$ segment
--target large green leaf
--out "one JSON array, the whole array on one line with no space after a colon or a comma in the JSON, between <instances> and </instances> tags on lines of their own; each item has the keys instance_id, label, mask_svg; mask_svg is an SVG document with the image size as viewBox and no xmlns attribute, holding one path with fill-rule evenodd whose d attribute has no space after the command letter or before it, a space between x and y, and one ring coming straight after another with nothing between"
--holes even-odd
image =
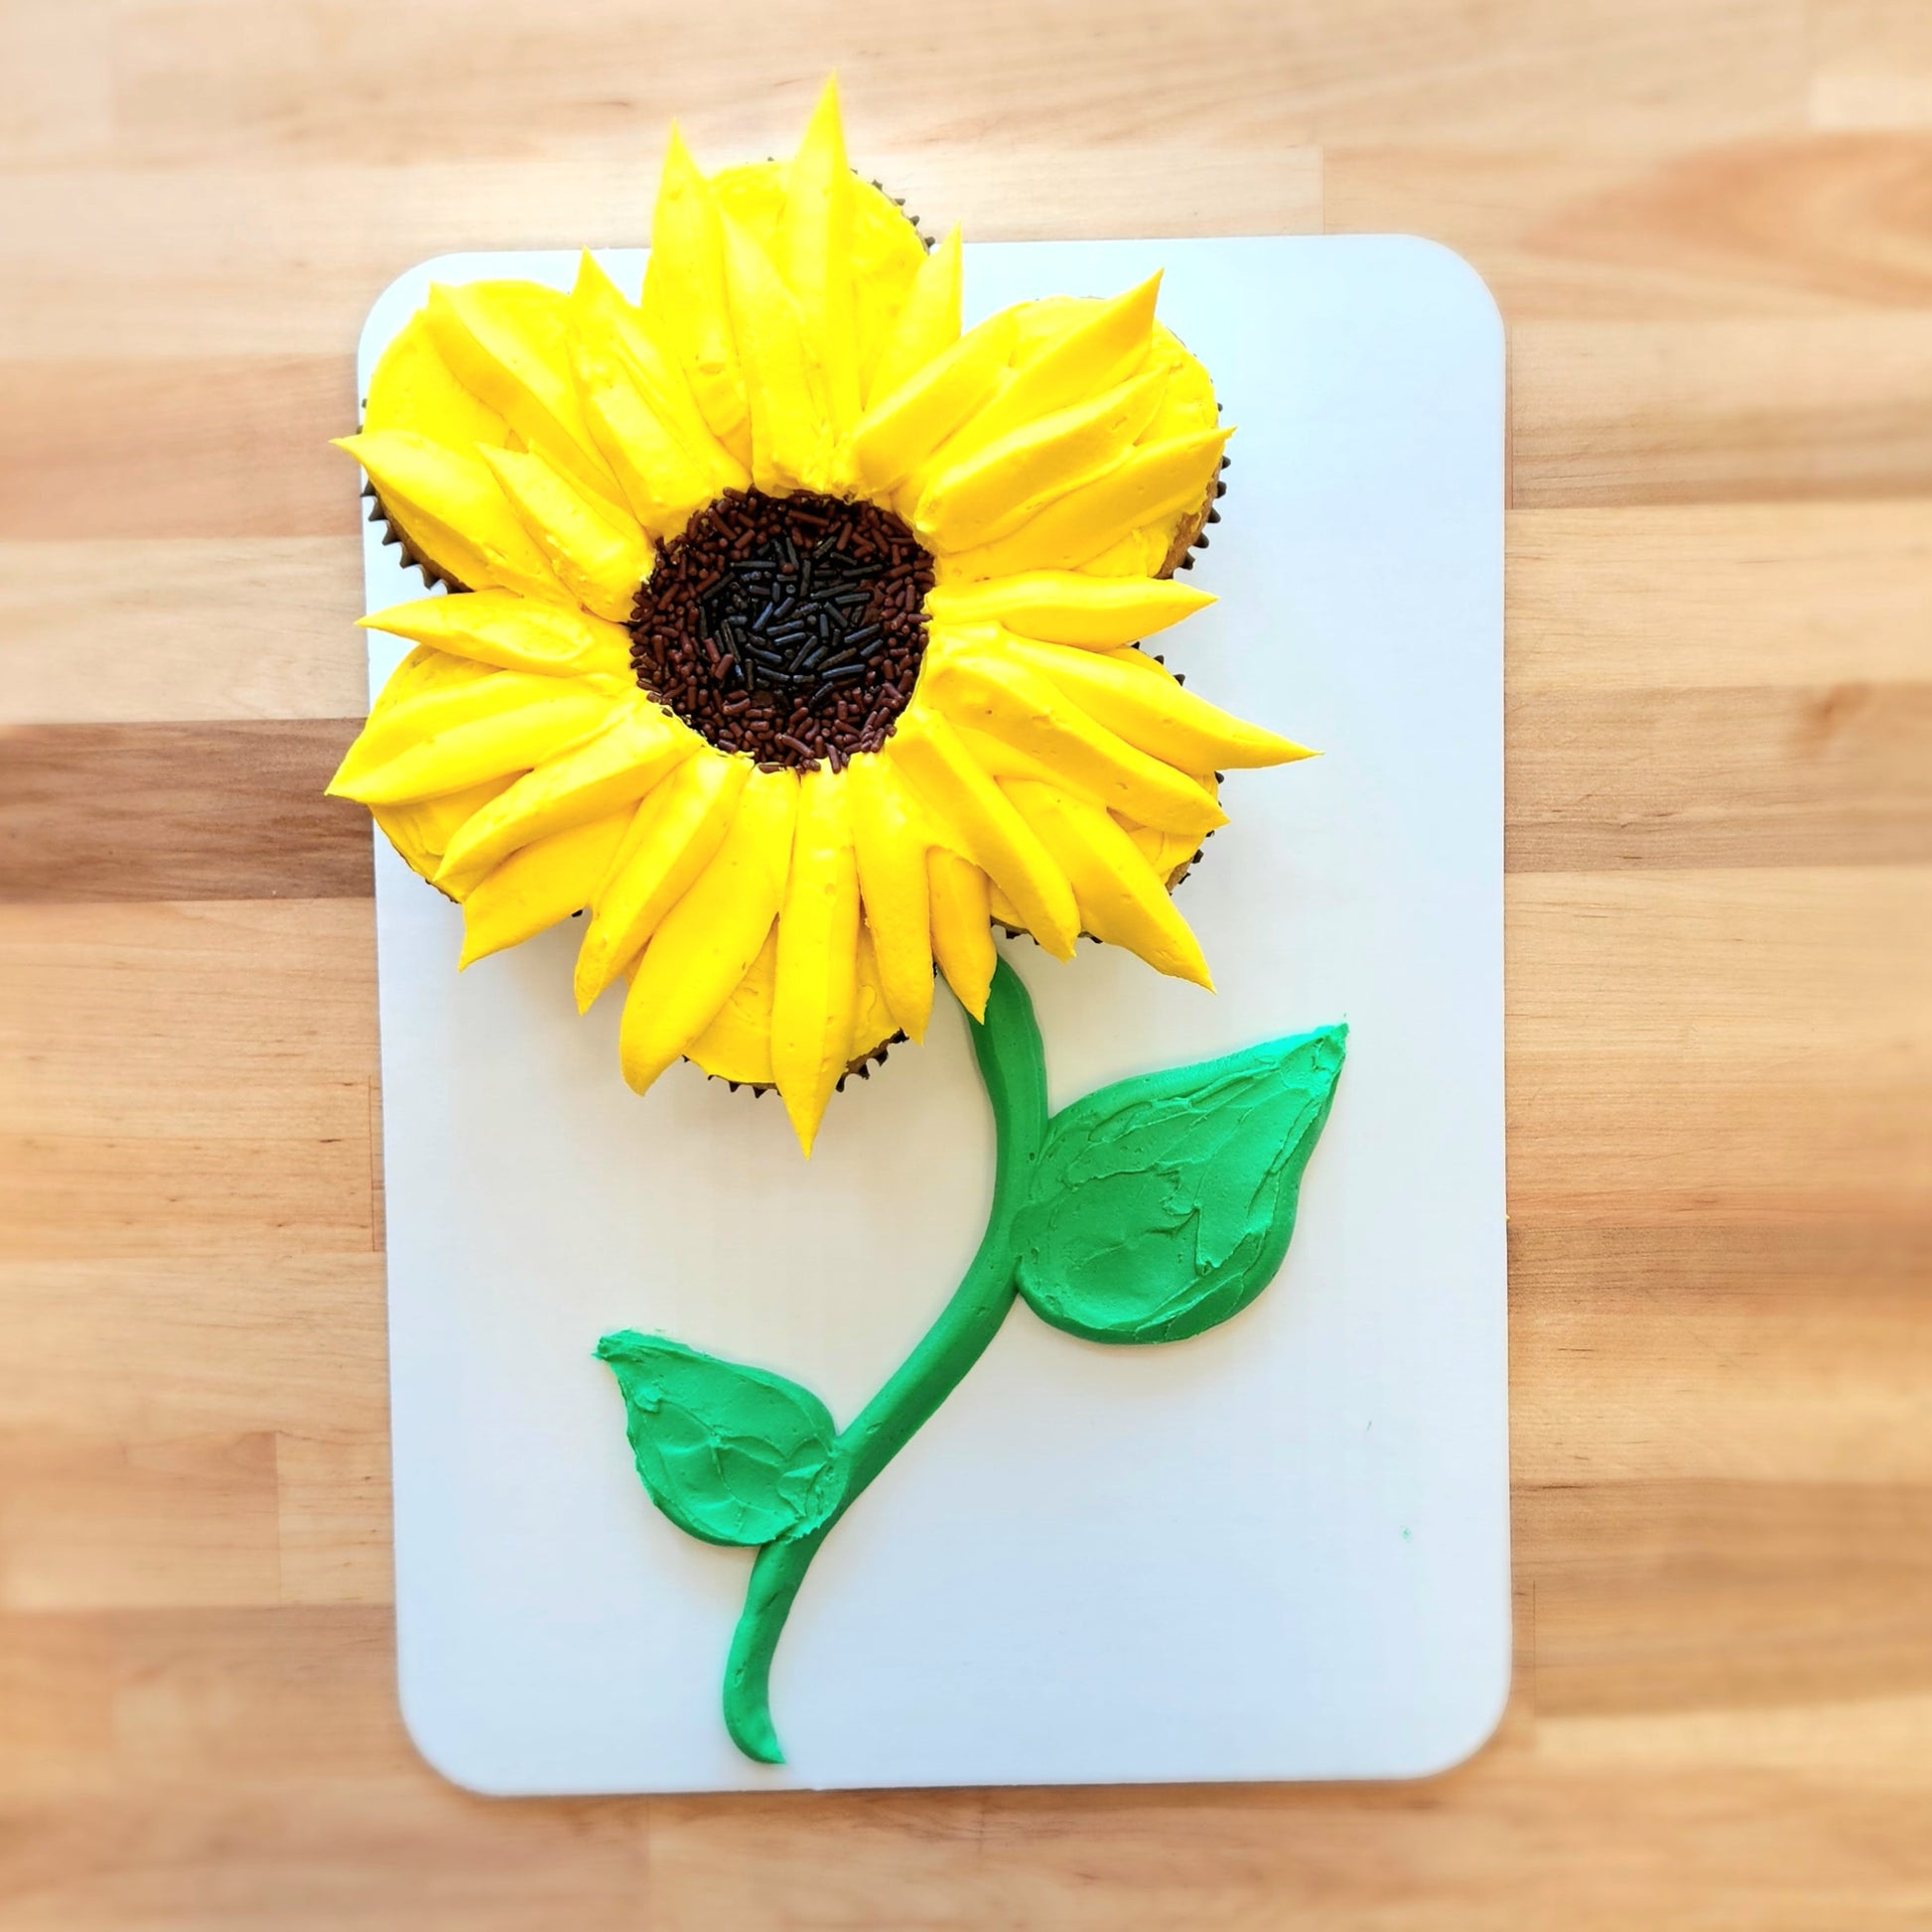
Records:
<instances>
[{"instance_id":1,"label":"large green leaf","mask_svg":"<svg viewBox=\"0 0 1932 1932\"><path fill-rule=\"evenodd\" d=\"M1053 1117L1017 1227L1020 1292L1046 1322L1091 1340L1142 1343L1181 1339L1217 1324L1245 1308L1278 1272L1293 1231L1301 1175L1326 1119L1345 1050L1344 1025L1256 1046L1230 1056L1122 1082L1087 1096Z\"/></svg>"},{"instance_id":2,"label":"large green leaf","mask_svg":"<svg viewBox=\"0 0 1932 1932\"><path fill-rule=\"evenodd\" d=\"M799 1526L812 1527L833 1508L841 1479L833 1419L821 1401L807 1389L766 1371L710 1356L663 1337L623 1331L604 1336L596 1353L614 1369L626 1404L626 1430L639 1475L655 1506L686 1532L714 1544L759 1546Z\"/></svg>"}]
</instances>

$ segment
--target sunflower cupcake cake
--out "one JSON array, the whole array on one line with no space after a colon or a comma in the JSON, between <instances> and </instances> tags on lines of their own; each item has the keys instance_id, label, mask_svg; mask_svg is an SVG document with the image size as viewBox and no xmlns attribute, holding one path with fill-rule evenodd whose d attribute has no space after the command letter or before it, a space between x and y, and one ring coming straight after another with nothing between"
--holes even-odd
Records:
<instances>
[{"instance_id":1,"label":"sunflower cupcake cake","mask_svg":"<svg viewBox=\"0 0 1932 1932\"><path fill-rule=\"evenodd\" d=\"M1169 892L1218 824L1221 774L1304 757L1302 749L1197 697L1141 644L1212 601L1173 576L1213 511L1227 438L1207 372L1156 316L1159 277L1108 299L1024 302L963 333L959 231L929 247L899 206L851 170L830 85L794 158L703 174L673 132L641 291L634 302L587 255L569 293L519 280L435 288L373 371L361 431L341 444L362 466L379 514L435 592L363 621L412 643L330 787L365 805L409 866L464 906L465 965L584 912L573 990L580 1007L621 994L622 1076L641 1092L681 1057L728 1081L777 1088L806 1153L846 1072L928 1026L936 969L976 1020L985 1014L1000 924L1065 958L1083 932L1205 987L1209 968Z\"/></svg>"},{"instance_id":2,"label":"sunflower cupcake cake","mask_svg":"<svg viewBox=\"0 0 1932 1932\"><path fill-rule=\"evenodd\" d=\"M720 1688L725 1731L749 1759L783 1761L770 1704L773 1656L809 1569L840 1520L979 1360L1016 1306L1085 1344L1181 1341L1238 1315L1280 1271L1346 1051L1341 1023L1119 1081L1051 1109L1043 1041L1023 978L993 943L1000 927L1065 959L1083 934L1205 988L1208 964L1170 893L1219 824L1224 774L1308 755L1184 688L1148 643L1212 601L1176 577L1215 510L1228 436L1206 369L1157 317L1159 276L1107 298L1025 301L963 332L960 235L929 245L897 205L851 170L830 85L794 158L703 174L673 132L636 299L586 254L570 291L510 279L433 288L374 368L359 434L346 438L382 519L432 593L363 620L410 644L330 787L364 806L412 869L463 906L465 965L582 913L575 1000L621 999L621 1072L641 1093L682 1058L731 1084L777 1090L807 1156L835 1091L897 1039L924 1036L941 977L961 1004L995 1138L984 1231L958 1283L910 1353L842 1426L814 1392L765 1365L717 1358L658 1332L608 1331L594 1351L616 1378L636 1474L662 1517L702 1542L754 1551Z\"/></svg>"}]
</instances>

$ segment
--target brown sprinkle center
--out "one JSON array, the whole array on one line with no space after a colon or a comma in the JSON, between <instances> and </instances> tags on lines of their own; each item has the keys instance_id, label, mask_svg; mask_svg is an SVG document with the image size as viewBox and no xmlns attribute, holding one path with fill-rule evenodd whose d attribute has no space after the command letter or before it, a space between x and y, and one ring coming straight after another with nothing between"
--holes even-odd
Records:
<instances>
[{"instance_id":1,"label":"brown sprinkle center","mask_svg":"<svg viewBox=\"0 0 1932 1932\"><path fill-rule=\"evenodd\" d=\"M696 515L682 535L657 547L656 564L637 596L630 626L633 668L640 686L721 750L750 757L765 767L842 768L854 754L880 750L911 695L927 637L923 601L933 582L932 561L903 521L887 509L807 491L779 498L757 490L733 490Z\"/></svg>"}]
</instances>

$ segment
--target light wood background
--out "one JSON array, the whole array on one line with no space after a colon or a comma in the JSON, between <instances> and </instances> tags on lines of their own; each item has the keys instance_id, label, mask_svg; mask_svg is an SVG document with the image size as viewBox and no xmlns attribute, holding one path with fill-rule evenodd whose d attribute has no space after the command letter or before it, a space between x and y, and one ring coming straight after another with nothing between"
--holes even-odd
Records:
<instances>
[{"instance_id":1,"label":"light wood background","mask_svg":"<svg viewBox=\"0 0 1932 1932\"><path fill-rule=\"evenodd\" d=\"M0 0L0 1928L651 1932L1529 1928L1890 1928L1932 1924L1932 10L1921 0L1092 0L922 8L839 0ZM1518 1690L1498 1738L1464 1769L1418 1787L1068 1790L492 1805L445 1786L412 1755L393 1701L371 918L365 822L317 795L362 702L355 478L324 441L351 423L351 344L371 296L405 265L442 249L639 241L669 114L717 160L788 147L830 66L844 75L855 152L927 217L984 236L1412 229L1456 246L1490 279L1512 331L1509 916Z\"/></svg>"}]
</instances>

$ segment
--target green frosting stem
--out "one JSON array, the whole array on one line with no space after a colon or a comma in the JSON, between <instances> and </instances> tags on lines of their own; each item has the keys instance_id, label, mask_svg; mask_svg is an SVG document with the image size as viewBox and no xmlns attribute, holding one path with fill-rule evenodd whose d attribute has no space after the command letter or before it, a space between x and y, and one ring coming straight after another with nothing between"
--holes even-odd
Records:
<instances>
[{"instance_id":1,"label":"green frosting stem","mask_svg":"<svg viewBox=\"0 0 1932 1932\"><path fill-rule=\"evenodd\" d=\"M823 1521L766 1544L758 1556L727 1663L722 1701L727 1728L741 1751L764 1763L784 1761L769 1715L769 1674L775 1648L803 1579L818 1549L836 1522L968 1373L995 1336L1015 1299L1017 1256L1014 1228L1044 1139L1047 1119L1044 1053L1029 994L1004 959L997 962L984 1020L972 1030L975 1055L993 1112L997 1137L995 1185L985 1233L958 1289L918 1345L836 1442L846 1475L837 1505Z\"/></svg>"}]
</instances>

